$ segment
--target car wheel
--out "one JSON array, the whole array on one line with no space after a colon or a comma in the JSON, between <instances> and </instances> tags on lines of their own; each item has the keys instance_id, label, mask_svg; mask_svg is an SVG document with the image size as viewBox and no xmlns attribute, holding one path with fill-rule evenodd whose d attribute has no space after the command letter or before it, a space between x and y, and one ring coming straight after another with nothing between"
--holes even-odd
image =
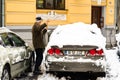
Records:
<instances>
[{"instance_id":1,"label":"car wheel","mask_svg":"<svg viewBox=\"0 0 120 80\"><path fill-rule=\"evenodd\" d=\"M2 73L1 80L11 80L10 72L8 68L5 66Z\"/></svg>"}]
</instances>

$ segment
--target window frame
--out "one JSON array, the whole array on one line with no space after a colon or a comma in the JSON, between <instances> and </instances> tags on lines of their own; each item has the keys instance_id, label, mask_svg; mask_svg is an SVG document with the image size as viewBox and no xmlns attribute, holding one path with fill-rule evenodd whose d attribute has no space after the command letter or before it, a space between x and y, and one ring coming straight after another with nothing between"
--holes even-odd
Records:
<instances>
[{"instance_id":1,"label":"window frame","mask_svg":"<svg viewBox=\"0 0 120 80\"><path fill-rule=\"evenodd\" d=\"M25 46L25 44L24 40L23 40L17 35L13 33L8 33L8 36L12 41L13 42L15 47L20 47ZM18 45L16 41L13 39L16 38L17 39L18 39L21 44L22 45ZM14 38L13 38L13 37L14 37Z\"/></svg>"},{"instance_id":2,"label":"window frame","mask_svg":"<svg viewBox=\"0 0 120 80\"><path fill-rule=\"evenodd\" d=\"M59 0L53 0L52 4L53 2L53 8L47 8L46 5L47 0L42 0L41 1L41 2L44 1L42 2L44 3L40 4L44 6L40 8L38 6L39 4L37 3L41 0L37 0L36 1L36 9L42 9L55 10L65 10L66 9L65 6L65 0L63 0L63 3L62 1L62 0L61 1ZM58 1L62 2L63 4L62 3L63 7L64 8L60 8L56 5L59 5L55 3L58 3ZM48 0L48 2L49 2L49 1ZM58 8L57 9L57 7L58 7Z\"/></svg>"},{"instance_id":3,"label":"window frame","mask_svg":"<svg viewBox=\"0 0 120 80\"><path fill-rule=\"evenodd\" d=\"M1 33L0 35L3 42L3 46L12 46L10 47L14 46L13 42L11 40L8 36L8 33ZM4 37L4 35L5 35L5 36ZM6 43L6 41L7 41L7 42Z\"/></svg>"}]
</instances>

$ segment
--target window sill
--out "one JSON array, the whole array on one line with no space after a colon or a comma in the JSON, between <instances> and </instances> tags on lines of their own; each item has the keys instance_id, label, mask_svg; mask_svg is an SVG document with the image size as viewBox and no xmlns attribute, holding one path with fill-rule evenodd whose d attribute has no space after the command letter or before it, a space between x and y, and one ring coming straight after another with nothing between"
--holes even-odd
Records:
<instances>
[{"instance_id":1,"label":"window sill","mask_svg":"<svg viewBox=\"0 0 120 80\"><path fill-rule=\"evenodd\" d=\"M65 10L56 10L44 9L38 9L37 8L36 13L47 13L51 11L55 11L56 13L65 14L66 14L68 10L67 9Z\"/></svg>"}]
</instances>

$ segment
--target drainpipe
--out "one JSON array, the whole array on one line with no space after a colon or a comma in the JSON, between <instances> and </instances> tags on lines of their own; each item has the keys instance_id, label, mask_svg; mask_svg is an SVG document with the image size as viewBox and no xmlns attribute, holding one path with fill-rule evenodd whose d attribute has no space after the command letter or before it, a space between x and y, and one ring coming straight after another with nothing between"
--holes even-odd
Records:
<instances>
[{"instance_id":1,"label":"drainpipe","mask_svg":"<svg viewBox=\"0 0 120 80\"><path fill-rule=\"evenodd\" d=\"M5 5L5 1L3 0L2 1L2 27L5 27L4 23L5 17L5 7L4 9Z\"/></svg>"},{"instance_id":2,"label":"drainpipe","mask_svg":"<svg viewBox=\"0 0 120 80\"><path fill-rule=\"evenodd\" d=\"M115 14L115 16L114 14L115 18L115 23L116 25L117 15L117 0L115 0L115 5L114 3L115 7L114 6L115 12L114 10Z\"/></svg>"},{"instance_id":3,"label":"drainpipe","mask_svg":"<svg viewBox=\"0 0 120 80\"><path fill-rule=\"evenodd\" d=\"M2 27L2 0L0 0L0 27Z\"/></svg>"}]
</instances>

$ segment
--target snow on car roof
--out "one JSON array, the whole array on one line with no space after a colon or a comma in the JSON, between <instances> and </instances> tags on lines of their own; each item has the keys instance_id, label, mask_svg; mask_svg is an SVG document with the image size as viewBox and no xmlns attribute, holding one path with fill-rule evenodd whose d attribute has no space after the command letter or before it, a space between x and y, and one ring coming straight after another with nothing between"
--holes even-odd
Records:
<instances>
[{"instance_id":1,"label":"snow on car roof","mask_svg":"<svg viewBox=\"0 0 120 80\"><path fill-rule=\"evenodd\" d=\"M77 23L63 25L59 25L53 32L50 37L50 40L48 44L49 46L56 45L60 47L62 47L64 45L82 45L80 46L87 45L94 45L99 47L103 47L101 48L105 47L106 41L105 37L102 35L101 31L97 26L96 24L91 24L93 25L89 24L86 24L81 22L77 22Z\"/></svg>"},{"instance_id":2,"label":"snow on car roof","mask_svg":"<svg viewBox=\"0 0 120 80\"><path fill-rule=\"evenodd\" d=\"M12 31L5 27L0 27L0 33L8 32L12 32Z\"/></svg>"}]
</instances>

